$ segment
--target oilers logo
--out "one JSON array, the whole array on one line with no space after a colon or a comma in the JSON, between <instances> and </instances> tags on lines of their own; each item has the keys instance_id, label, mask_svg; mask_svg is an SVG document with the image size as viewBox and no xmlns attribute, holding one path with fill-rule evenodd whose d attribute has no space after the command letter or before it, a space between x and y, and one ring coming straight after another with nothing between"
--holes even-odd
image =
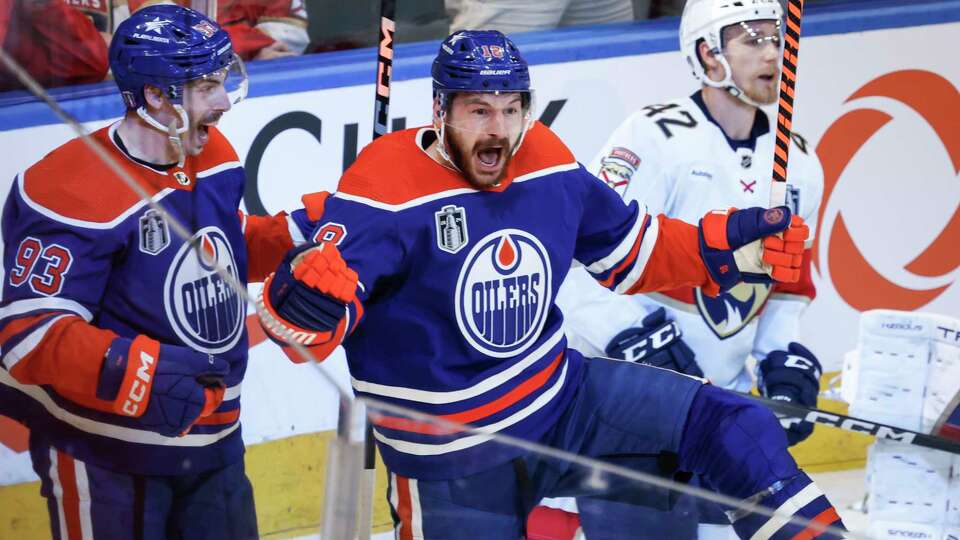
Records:
<instances>
[{"instance_id":1,"label":"oilers logo","mask_svg":"<svg viewBox=\"0 0 960 540\"><path fill-rule=\"evenodd\" d=\"M455 300L456 320L463 335L474 348L492 357L503 358L520 354L535 343L545 323L552 297L551 269L547 251L536 237L522 230L506 229L489 234L474 245L465 260L458 279Z\"/></svg>"},{"instance_id":2,"label":"oilers logo","mask_svg":"<svg viewBox=\"0 0 960 540\"><path fill-rule=\"evenodd\" d=\"M239 281L239 276L235 258L227 238L218 227L205 227L193 236L190 243L183 244L173 260L165 280L164 289L164 305L169 322L179 338L186 344L196 350L213 354L225 352L235 346L242 334L245 312L245 306L242 299L216 271L218 265Z\"/></svg>"},{"instance_id":3,"label":"oilers logo","mask_svg":"<svg viewBox=\"0 0 960 540\"><path fill-rule=\"evenodd\" d=\"M698 309L705 323L719 339L724 339L736 334L749 324L759 312L765 303L771 291L771 286L766 284L746 283L739 284L714 298L704 295L699 288L695 290L695 298Z\"/></svg>"}]
</instances>

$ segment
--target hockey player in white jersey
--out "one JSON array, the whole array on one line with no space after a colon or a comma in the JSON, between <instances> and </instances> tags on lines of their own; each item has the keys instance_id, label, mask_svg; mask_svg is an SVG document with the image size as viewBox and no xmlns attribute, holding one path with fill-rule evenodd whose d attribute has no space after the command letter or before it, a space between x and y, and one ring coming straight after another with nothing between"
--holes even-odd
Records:
<instances>
[{"instance_id":1,"label":"hockey player in white jersey","mask_svg":"<svg viewBox=\"0 0 960 540\"><path fill-rule=\"evenodd\" d=\"M690 0L683 13L680 31L681 51L702 88L689 97L646 106L633 113L615 130L589 168L627 200L645 202L651 211L694 222L710 208L755 206L768 204L774 151L775 126L764 107L777 101L782 49L781 6L777 0ZM812 353L798 343L798 318L816 292L810 277L810 234L800 281L789 286L743 283L714 298L692 288L634 296L614 295L598 286L582 268L570 272L557 300L567 317L567 332L572 346L584 352L643 362L710 379L716 385L740 391L750 390L753 382L746 361L751 354L758 360L759 390L766 396L813 407L819 388L820 365ZM624 507L582 499L578 501L584 530L590 540L612 538L611 517L624 518L624 532L647 531L654 538L696 537L697 510L691 501L681 502L669 520L656 511ZM823 187L822 171L811 144L795 133L790 154L787 206L814 225ZM811 424L793 424L786 431L791 445L804 439L812 432ZM699 522L726 523L722 513L701 510ZM700 538L709 538L710 530L726 535L725 529L701 525ZM603 520L602 531L592 531L592 519ZM657 523L669 522L669 531L657 530Z\"/></svg>"}]
</instances>

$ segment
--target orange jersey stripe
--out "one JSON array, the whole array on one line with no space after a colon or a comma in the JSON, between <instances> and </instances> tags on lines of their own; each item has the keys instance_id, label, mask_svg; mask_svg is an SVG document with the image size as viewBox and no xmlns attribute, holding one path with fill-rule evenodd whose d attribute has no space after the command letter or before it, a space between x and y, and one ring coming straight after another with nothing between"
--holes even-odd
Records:
<instances>
[{"instance_id":1,"label":"orange jersey stripe","mask_svg":"<svg viewBox=\"0 0 960 540\"><path fill-rule=\"evenodd\" d=\"M791 538L791 540L811 540L817 538L825 532L825 527L838 522L840 518L835 508L830 507L816 516L806 528Z\"/></svg>"},{"instance_id":2,"label":"orange jersey stripe","mask_svg":"<svg viewBox=\"0 0 960 540\"><path fill-rule=\"evenodd\" d=\"M564 355L561 351L549 365L501 397L487 404L462 412L439 416L440 419L461 424L468 424L492 415L513 405L543 386L550 378L559 366ZM422 434L436 435L453 434L464 430L410 419L381 415L374 421L376 425L388 428Z\"/></svg>"},{"instance_id":3,"label":"orange jersey stripe","mask_svg":"<svg viewBox=\"0 0 960 540\"><path fill-rule=\"evenodd\" d=\"M67 531L61 531L67 540L82 539L82 533L80 521L79 497L73 457L57 450L57 471L63 493L61 499Z\"/></svg>"},{"instance_id":4,"label":"orange jersey stripe","mask_svg":"<svg viewBox=\"0 0 960 540\"><path fill-rule=\"evenodd\" d=\"M240 408L234 410L225 412L211 414L211 415L200 419L194 424L198 425L210 425L231 424L237 421L240 416Z\"/></svg>"},{"instance_id":5,"label":"orange jersey stripe","mask_svg":"<svg viewBox=\"0 0 960 540\"><path fill-rule=\"evenodd\" d=\"M395 475L398 498L398 503L396 511L400 520L399 535L399 540L413 540L412 527L412 513L410 487L408 479L399 475Z\"/></svg>"}]
</instances>

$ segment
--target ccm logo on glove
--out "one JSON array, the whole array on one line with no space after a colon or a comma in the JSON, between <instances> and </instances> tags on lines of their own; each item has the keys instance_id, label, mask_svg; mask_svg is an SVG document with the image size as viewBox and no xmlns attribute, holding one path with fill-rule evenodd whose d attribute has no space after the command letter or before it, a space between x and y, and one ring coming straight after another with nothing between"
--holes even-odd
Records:
<instances>
[{"instance_id":1,"label":"ccm logo on glove","mask_svg":"<svg viewBox=\"0 0 960 540\"><path fill-rule=\"evenodd\" d=\"M138 416L140 405L147 393L155 364L155 358L145 351L141 350L139 355L140 365L136 372L136 376L132 382L126 398L121 407L121 412L129 416Z\"/></svg>"}]
</instances>

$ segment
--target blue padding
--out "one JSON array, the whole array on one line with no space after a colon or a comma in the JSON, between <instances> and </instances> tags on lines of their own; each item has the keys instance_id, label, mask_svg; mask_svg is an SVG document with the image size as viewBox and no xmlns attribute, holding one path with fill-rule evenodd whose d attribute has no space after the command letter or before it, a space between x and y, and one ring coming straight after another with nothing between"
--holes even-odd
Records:
<instances>
[{"instance_id":1,"label":"blue padding","mask_svg":"<svg viewBox=\"0 0 960 540\"><path fill-rule=\"evenodd\" d=\"M530 64L537 65L646 54L678 50L678 17L639 22L564 28L516 35L514 40ZM251 82L250 98L373 83L377 49L365 48L257 62L247 64ZM829 4L812 4L805 9L803 36L814 36L946 23L960 21L960 0L914 0L905 3L901 0L839 0ZM112 80L100 83L55 89L50 92L69 114L84 122L108 119L122 115L123 107ZM0 93L0 131L61 122L47 107L23 91ZM429 77L431 64L439 43L431 41L398 45L395 51L393 81L400 81Z\"/></svg>"}]
</instances>

